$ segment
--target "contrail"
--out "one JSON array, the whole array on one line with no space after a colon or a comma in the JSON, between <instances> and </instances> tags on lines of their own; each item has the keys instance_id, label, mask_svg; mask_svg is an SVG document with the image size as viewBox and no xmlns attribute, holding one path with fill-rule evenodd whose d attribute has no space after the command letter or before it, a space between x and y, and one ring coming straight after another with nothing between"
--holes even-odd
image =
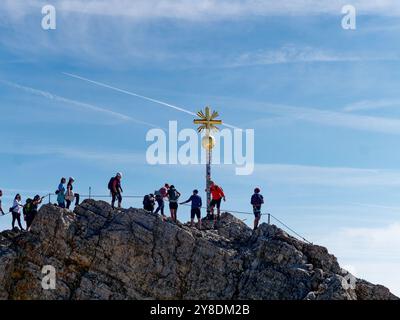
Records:
<instances>
[{"instance_id":1,"label":"contrail","mask_svg":"<svg viewBox=\"0 0 400 320\"><path fill-rule=\"evenodd\" d=\"M138 94L122 89L103 83L86 78L74 74L63 72L64 75L85 81L96 85L116 91L122 93L139 98L159 104L176 110L193 116L197 116L197 114L191 111L171 104L155 99ZM240 129L232 125L226 124L228 123L223 123L223 126L234 129Z\"/></svg>"},{"instance_id":2,"label":"contrail","mask_svg":"<svg viewBox=\"0 0 400 320\"><path fill-rule=\"evenodd\" d=\"M0 80L0 82L17 89L19 89L31 94L37 95L48 99L64 103L69 104L82 108L93 111L106 114L115 118L119 120L125 121L129 121L148 126L158 128L159 126L150 123L135 119L129 116L103 108L90 104L70 99L53 94L49 92L40 90L25 86L19 85L19 84L3 80Z\"/></svg>"}]
</instances>

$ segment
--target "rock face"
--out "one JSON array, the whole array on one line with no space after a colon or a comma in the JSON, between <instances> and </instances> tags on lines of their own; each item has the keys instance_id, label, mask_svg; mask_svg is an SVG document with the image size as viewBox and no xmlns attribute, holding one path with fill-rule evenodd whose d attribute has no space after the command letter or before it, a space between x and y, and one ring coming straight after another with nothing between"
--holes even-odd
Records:
<instances>
[{"instance_id":1,"label":"rock face","mask_svg":"<svg viewBox=\"0 0 400 320\"><path fill-rule=\"evenodd\" d=\"M322 247L305 243L291 237L276 226L262 224L255 233L241 221L227 212L222 215L218 230L197 230L184 225L162 220L159 216L135 209L115 211L106 202L86 200L72 212L48 204L42 207L29 233L7 231L0 234L0 299L317 299L397 299L387 288L359 280L340 268L335 257ZM42 289L42 267L52 265L56 271L56 288L52 290Z\"/></svg>"}]
</instances>

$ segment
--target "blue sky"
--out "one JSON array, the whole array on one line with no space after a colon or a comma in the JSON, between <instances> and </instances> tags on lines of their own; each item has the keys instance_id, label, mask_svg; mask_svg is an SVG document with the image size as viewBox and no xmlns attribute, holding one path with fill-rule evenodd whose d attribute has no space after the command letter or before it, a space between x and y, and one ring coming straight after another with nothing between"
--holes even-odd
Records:
<instances>
[{"instance_id":1,"label":"blue sky","mask_svg":"<svg viewBox=\"0 0 400 320\"><path fill-rule=\"evenodd\" d=\"M228 199L225 208L251 212L248 202L254 186L259 185L266 199L266 210L280 218L313 242L325 245L338 257L340 262L358 276L384 284L400 295L400 279L393 277L400 265L398 246L400 242L400 147L400 98L398 89L400 84L399 4L394 1L319 1L313 0L273 1L12 1L6 0L0 6L0 110L1 114L0 187L4 192L3 202L6 209L17 191L26 196L54 191L61 176L75 176L77 191L85 195L91 185L94 194L107 194L107 180L117 171L124 172L125 194L142 194L153 191L167 181L173 183L187 197L192 189L204 187L204 166L150 166L145 162L146 134L152 126L167 127L169 120L177 120L179 128L191 128L193 116L64 75L71 73L170 103L195 112L207 105L215 107L227 123L255 130L255 172L250 176L236 176L233 166L214 167L213 177L226 191ZM57 8L57 30L45 31L41 28L41 7L49 2ZM356 31L341 29L341 7L349 3L358 10ZM0 217L0 229L9 228L10 220ZM182 208L177 216L184 221L188 219L187 209ZM139 200L126 200L125 205L140 206ZM238 215L250 224L252 216Z\"/></svg>"}]
</instances>

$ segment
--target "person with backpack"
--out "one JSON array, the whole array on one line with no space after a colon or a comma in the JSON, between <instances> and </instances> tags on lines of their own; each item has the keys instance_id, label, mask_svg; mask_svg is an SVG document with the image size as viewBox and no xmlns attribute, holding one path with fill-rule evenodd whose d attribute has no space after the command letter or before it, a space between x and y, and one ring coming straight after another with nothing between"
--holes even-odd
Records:
<instances>
[{"instance_id":1,"label":"person with backpack","mask_svg":"<svg viewBox=\"0 0 400 320\"><path fill-rule=\"evenodd\" d=\"M211 197L212 199L210 203L211 215L210 219L211 218L213 218L214 222L214 226L215 228L216 219L216 217L218 221L220 218L220 209L222 198L225 202L226 200L225 195L222 188L214 183L215 182L211 181L210 186ZM217 216L214 215L214 211L215 205L217 208Z\"/></svg>"},{"instance_id":2,"label":"person with backpack","mask_svg":"<svg viewBox=\"0 0 400 320\"><path fill-rule=\"evenodd\" d=\"M202 199L198 194L198 190L194 190L192 195L187 201L180 203L182 205L191 202L191 227L195 226L194 225L194 218L197 217L198 223L198 229L202 230L201 229L201 215Z\"/></svg>"},{"instance_id":3,"label":"person with backpack","mask_svg":"<svg viewBox=\"0 0 400 320\"><path fill-rule=\"evenodd\" d=\"M60 208L64 208L66 207L65 203L65 199L66 193L65 195L66 190L64 184L65 186L66 180L66 178L62 177L61 180L56 192L57 196L57 201L58 205Z\"/></svg>"},{"instance_id":4,"label":"person with backpack","mask_svg":"<svg viewBox=\"0 0 400 320\"><path fill-rule=\"evenodd\" d=\"M30 231L31 227L32 224L38 212L38 208L40 204L41 204L44 197L41 198L39 195L37 195L32 199L34 200L28 199L27 202L24 207L24 215L26 223L26 227L27 231Z\"/></svg>"},{"instance_id":5,"label":"person with backpack","mask_svg":"<svg viewBox=\"0 0 400 320\"><path fill-rule=\"evenodd\" d=\"M175 189L174 185L171 185L169 189L168 190L168 194L169 206L172 220L175 222L177 222L177 214L178 204L178 200L181 195L181 193Z\"/></svg>"},{"instance_id":6,"label":"person with backpack","mask_svg":"<svg viewBox=\"0 0 400 320\"><path fill-rule=\"evenodd\" d=\"M143 201L143 206L144 210L148 211L152 213L153 213L155 205L155 201L154 194L147 194L149 195L145 195Z\"/></svg>"},{"instance_id":7,"label":"person with backpack","mask_svg":"<svg viewBox=\"0 0 400 320\"><path fill-rule=\"evenodd\" d=\"M2 203L1 198L3 195L3 193L1 189L0 192L0 212L2 215L6 215L5 214L2 208Z\"/></svg>"},{"instance_id":8,"label":"person with backpack","mask_svg":"<svg viewBox=\"0 0 400 320\"><path fill-rule=\"evenodd\" d=\"M255 217L254 224L254 229L255 231L258 227L259 222L261 217L261 208L263 203L264 205L264 199L262 195L259 193L261 192L259 188L258 187L254 189L254 193L251 198L251 204L253 207L253 212Z\"/></svg>"},{"instance_id":9,"label":"person with backpack","mask_svg":"<svg viewBox=\"0 0 400 320\"><path fill-rule=\"evenodd\" d=\"M10 212L12 213L12 229L16 228L15 227L15 223L17 220L20 230L24 230L21 223L21 208L23 208L23 205L21 199L21 195L19 194L17 194L14 199L13 207L10 208Z\"/></svg>"},{"instance_id":10,"label":"person with backpack","mask_svg":"<svg viewBox=\"0 0 400 320\"><path fill-rule=\"evenodd\" d=\"M122 195L123 191L121 185L122 173L118 172L115 177L111 178L108 184L108 188L110 191L112 198L111 205L114 210L115 207L115 201L118 200L118 208L121 208L122 200Z\"/></svg>"},{"instance_id":11,"label":"person with backpack","mask_svg":"<svg viewBox=\"0 0 400 320\"><path fill-rule=\"evenodd\" d=\"M165 206L164 197L165 199L168 195L169 184L166 183L160 190L155 192L155 199L158 205L158 206L155 212L156 213L160 212L164 221L165 217L164 210Z\"/></svg>"},{"instance_id":12,"label":"person with backpack","mask_svg":"<svg viewBox=\"0 0 400 320\"><path fill-rule=\"evenodd\" d=\"M66 208L69 209L71 204L74 200L75 198L75 206L79 205L80 194L74 193L73 188L73 184L75 181L76 180L72 177L70 177L68 182L67 187L65 198L66 204Z\"/></svg>"}]
</instances>

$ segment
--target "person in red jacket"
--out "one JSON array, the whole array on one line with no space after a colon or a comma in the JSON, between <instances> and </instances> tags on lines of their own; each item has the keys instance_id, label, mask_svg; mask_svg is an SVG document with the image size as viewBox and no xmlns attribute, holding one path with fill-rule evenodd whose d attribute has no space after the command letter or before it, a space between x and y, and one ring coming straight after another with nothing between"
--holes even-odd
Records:
<instances>
[{"instance_id":1,"label":"person in red jacket","mask_svg":"<svg viewBox=\"0 0 400 320\"><path fill-rule=\"evenodd\" d=\"M216 217L218 221L220 218L220 209L222 198L225 202L226 200L225 195L222 188L214 183L215 182L211 181L210 186L211 197L212 199L210 203L211 215L213 217L214 221L214 225L215 227ZM217 208L217 216L214 215L214 211L215 205Z\"/></svg>"}]
</instances>

